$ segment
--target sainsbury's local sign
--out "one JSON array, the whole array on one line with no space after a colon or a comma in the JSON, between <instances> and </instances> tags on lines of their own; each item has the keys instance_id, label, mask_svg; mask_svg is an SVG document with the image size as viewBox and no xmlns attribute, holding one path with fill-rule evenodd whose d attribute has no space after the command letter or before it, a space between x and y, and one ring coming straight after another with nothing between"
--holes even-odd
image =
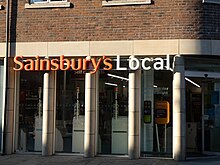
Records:
<instances>
[{"instance_id":1,"label":"sainsbury's local sign","mask_svg":"<svg viewBox=\"0 0 220 165\"><path fill-rule=\"evenodd\" d=\"M60 70L69 70L80 71L78 70L88 71L91 73L95 73L98 69L105 70L136 70L140 68L144 70L148 70L152 69L157 70L170 70L170 57L168 54L165 58L157 57L154 58L152 57L137 58L132 56L129 58L124 60L124 58L122 59L126 62L126 66L122 67L122 61L121 57L119 55L114 58L110 58L105 56L99 57L85 57L87 58L79 57L73 58L65 57L64 55L60 55L62 56L51 58L41 58L38 56L33 57L35 58L29 58L22 56L15 56L14 59L15 66L13 69L16 71L26 70L27 71L46 71L51 70L55 71Z\"/></svg>"}]
</instances>

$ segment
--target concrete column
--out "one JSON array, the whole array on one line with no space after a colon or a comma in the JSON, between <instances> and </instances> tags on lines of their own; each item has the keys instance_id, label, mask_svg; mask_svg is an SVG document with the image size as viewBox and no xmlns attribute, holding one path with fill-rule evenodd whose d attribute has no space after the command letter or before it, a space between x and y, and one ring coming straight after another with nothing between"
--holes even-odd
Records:
<instances>
[{"instance_id":1,"label":"concrete column","mask_svg":"<svg viewBox=\"0 0 220 165\"><path fill-rule=\"evenodd\" d=\"M87 157L94 157L95 155L95 149L96 145L95 141L96 119L96 81L96 76L95 74L87 73L85 75L85 125L84 144L84 156Z\"/></svg>"},{"instance_id":2,"label":"concrete column","mask_svg":"<svg viewBox=\"0 0 220 165\"><path fill-rule=\"evenodd\" d=\"M173 156L174 160L179 160L177 161L185 160L186 154L186 120L185 101L185 80L184 69L185 71L184 64L184 58L178 55L174 57L174 64L173 69L174 67L173 84Z\"/></svg>"},{"instance_id":3,"label":"concrete column","mask_svg":"<svg viewBox=\"0 0 220 165\"><path fill-rule=\"evenodd\" d=\"M14 127L15 125L14 132L14 150L17 150L19 146L19 103L20 97L19 99L20 93L20 72L15 72L15 102L14 106L15 104L14 112L15 110L14 115L15 115L14 118L14 123L15 121Z\"/></svg>"},{"instance_id":4,"label":"concrete column","mask_svg":"<svg viewBox=\"0 0 220 165\"><path fill-rule=\"evenodd\" d=\"M96 99L96 130L95 137L96 135L95 140L96 144L95 145L95 154L96 156L98 152L98 148L99 144L98 146L99 132L99 71L98 71L94 74L97 74L94 76L96 76L95 80L96 84L96 90L95 88L96 92L96 97L95 95Z\"/></svg>"},{"instance_id":5,"label":"concrete column","mask_svg":"<svg viewBox=\"0 0 220 165\"><path fill-rule=\"evenodd\" d=\"M54 120L53 125L53 149L52 154L55 154L56 146L55 148L56 144L56 138L55 140L56 134L56 107L57 93L56 91L57 87L57 72L54 72L54 81L53 79L54 83L54 98L53 96L54 100L54 104L53 102L54 106L53 111L54 111L53 120Z\"/></svg>"},{"instance_id":6,"label":"concrete column","mask_svg":"<svg viewBox=\"0 0 220 165\"><path fill-rule=\"evenodd\" d=\"M14 152L13 149L14 142L13 139L14 121L14 101L15 83L15 72L13 69L14 65L13 60L13 58L9 58L8 65L8 83L6 89L7 87L7 98L6 109L5 114L6 112L6 116L5 121L6 119L5 126L5 144L1 144L4 145L5 145L5 154L11 154Z\"/></svg>"},{"instance_id":7,"label":"concrete column","mask_svg":"<svg viewBox=\"0 0 220 165\"><path fill-rule=\"evenodd\" d=\"M52 71L44 73L43 88L43 117L42 140L42 154L43 156L47 156L52 155L53 151L53 147L54 127L54 109L55 87L55 71Z\"/></svg>"},{"instance_id":8,"label":"concrete column","mask_svg":"<svg viewBox=\"0 0 220 165\"><path fill-rule=\"evenodd\" d=\"M128 128L129 128L128 133L128 154L130 159L138 159L140 156L140 118L141 98L141 70L136 70L138 71L130 72L129 75L129 97L128 102L129 100L129 111L128 118L129 116L128 125L129 123Z\"/></svg>"}]
</instances>

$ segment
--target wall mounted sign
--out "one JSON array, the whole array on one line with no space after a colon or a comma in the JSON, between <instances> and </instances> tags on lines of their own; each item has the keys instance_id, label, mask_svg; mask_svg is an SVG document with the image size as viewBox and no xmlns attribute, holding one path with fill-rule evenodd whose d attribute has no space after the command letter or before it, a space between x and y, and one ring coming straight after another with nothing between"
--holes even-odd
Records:
<instances>
[{"instance_id":1,"label":"wall mounted sign","mask_svg":"<svg viewBox=\"0 0 220 165\"><path fill-rule=\"evenodd\" d=\"M152 109L151 111L152 106L151 105L151 101L150 100L146 100L145 102L144 100L144 123L151 123L152 119L151 121L151 113Z\"/></svg>"},{"instance_id":2,"label":"wall mounted sign","mask_svg":"<svg viewBox=\"0 0 220 165\"><path fill-rule=\"evenodd\" d=\"M170 106L168 101L157 101L155 104L155 120L156 124L168 124L170 120Z\"/></svg>"},{"instance_id":3,"label":"wall mounted sign","mask_svg":"<svg viewBox=\"0 0 220 165\"><path fill-rule=\"evenodd\" d=\"M127 65L129 67L121 67L121 60L119 54L115 59L104 56L100 57L89 57L91 56L83 57L70 58L63 55L62 55L58 57L48 58L41 58L38 56L34 56L33 58L21 56L22 55L19 55L14 57L14 63L16 64L14 68L15 71L19 71L23 70L30 71L42 71L55 70L53 71L62 70L69 70L80 71L78 70L88 71L91 73L95 73L96 71L100 69L105 70L113 70L111 69L120 70L137 70L140 68L144 70L149 70L153 68L155 70L170 70L170 58L168 54L164 59L160 57L152 58L147 57L139 59L140 58L131 57L127 59ZM117 65L112 65L114 61ZM117 67L113 69L113 66Z\"/></svg>"}]
</instances>

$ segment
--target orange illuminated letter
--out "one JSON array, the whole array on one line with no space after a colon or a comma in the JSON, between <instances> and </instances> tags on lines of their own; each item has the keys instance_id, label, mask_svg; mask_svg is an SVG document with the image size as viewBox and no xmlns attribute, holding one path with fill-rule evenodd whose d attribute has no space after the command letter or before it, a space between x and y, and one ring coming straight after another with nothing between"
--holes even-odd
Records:
<instances>
[{"instance_id":1,"label":"orange illuminated letter","mask_svg":"<svg viewBox=\"0 0 220 165\"><path fill-rule=\"evenodd\" d=\"M85 58L87 59L83 59L83 70L85 70L90 69L88 64L90 61L90 57ZM88 68L87 69L87 67L88 67Z\"/></svg>"},{"instance_id":2,"label":"orange illuminated letter","mask_svg":"<svg viewBox=\"0 0 220 165\"><path fill-rule=\"evenodd\" d=\"M103 57L105 58L103 61L103 62L105 66L103 69L106 70L111 70L112 68L112 59Z\"/></svg>"},{"instance_id":3,"label":"orange illuminated letter","mask_svg":"<svg viewBox=\"0 0 220 165\"><path fill-rule=\"evenodd\" d=\"M70 61L68 59L64 59L64 55L61 55L60 58L60 70L69 70L70 68ZM65 64L66 66L67 67L64 66Z\"/></svg>"},{"instance_id":4,"label":"orange illuminated letter","mask_svg":"<svg viewBox=\"0 0 220 165\"><path fill-rule=\"evenodd\" d=\"M92 74L95 73L98 69L102 60L102 58L99 59L97 63L96 64L96 59L94 58L91 59L94 69L94 71L91 71Z\"/></svg>"},{"instance_id":5,"label":"orange illuminated letter","mask_svg":"<svg viewBox=\"0 0 220 165\"><path fill-rule=\"evenodd\" d=\"M81 70L82 68L82 60L80 57L78 60L78 64L76 69L76 60L74 59L71 60L71 66L73 70Z\"/></svg>"},{"instance_id":6,"label":"orange illuminated letter","mask_svg":"<svg viewBox=\"0 0 220 165\"><path fill-rule=\"evenodd\" d=\"M40 62L40 70L50 70L51 66L50 68L50 60L48 59L41 59ZM46 69L45 67L46 64Z\"/></svg>"},{"instance_id":7,"label":"orange illuminated letter","mask_svg":"<svg viewBox=\"0 0 220 165\"><path fill-rule=\"evenodd\" d=\"M53 67L55 68L51 67L51 70L59 70L59 63L58 65L59 60L57 59L52 59L51 62L51 66L55 66Z\"/></svg>"},{"instance_id":8,"label":"orange illuminated letter","mask_svg":"<svg viewBox=\"0 0 220 165\"><path fill-rule=\"evenodd\" d=\"M20 68L14 68L16 67L12 68L16 71L19 71L24 69L24 64L23 63L19 61L19 58L23 59L22 58L24 57L20 56L16 56L15 58L14 56L14 63L20 66L18 67Z\"/></svg>"},{"instance_id":9,"label":"orange illuminated letter","mask_svg":"<svg viewBox=\"0 0 220 165\"><path fill-rule=\"evenodd\" d=\"M34 60L30 59L27 59L26 61L27 63L24 67L25 70L28 71L33 71L34 69ZM28 62L29 62L29 63L28 64Z\"/></svg>"}]
</instances>

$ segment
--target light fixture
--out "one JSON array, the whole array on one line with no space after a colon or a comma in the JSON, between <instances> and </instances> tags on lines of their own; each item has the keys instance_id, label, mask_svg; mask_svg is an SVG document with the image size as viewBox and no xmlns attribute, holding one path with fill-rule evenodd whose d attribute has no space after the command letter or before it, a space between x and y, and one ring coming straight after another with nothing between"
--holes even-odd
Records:
<instances>
[{"instance_id":1,"label":"light fixture","mask_svg":"<svg viewBox=\"0 0 220 165\"><path fill-rule=\"evenodd\" d=\"M108 76L120 79L128 81L130 79L123 77L111 74L108 73L107 76Z\"/></svg>"},{"instance_id":2,"label":"light fixture","mask_svg":"<svg viewBox=\"0 0 220 165\"><path fill-rule=\"evenodd\" d=\"M196 83L189 79L190 78L185 77L185 80L189 82L199 88L202 87L200 85ZM169 68L171 69L169 70L173 72L173 69Z\"/></svg>"},{"instance_id":3,"label":"light fixture","mask_svg":"<svg viewBox=\"0 0 220 165\"><path fill-rule=\"evenodd\" d=\"M185 76L185 80L191 83L197 87L200 88L200 85L199 85L186 77Z\"/></svg>"},{"instance_id":4,"label":"light fixture","mask_svg":"<svg viewBox=\"0 0 220 165\"><path fill-rule=\"evenodd\" d=\"M155 88L159 87L157 85L153 85L154 89Z\"/></svg>"},{"instance_id":5,"label":"light fixture","mask_svg":"<svg viewBox=\"0 0 220 165\"><path fill-rule=\"evenodd\" d=\"M117 88L118 85L117 84L109 83L105 83L105 85L116 86Z\"/></svg>"}]
</instances>

